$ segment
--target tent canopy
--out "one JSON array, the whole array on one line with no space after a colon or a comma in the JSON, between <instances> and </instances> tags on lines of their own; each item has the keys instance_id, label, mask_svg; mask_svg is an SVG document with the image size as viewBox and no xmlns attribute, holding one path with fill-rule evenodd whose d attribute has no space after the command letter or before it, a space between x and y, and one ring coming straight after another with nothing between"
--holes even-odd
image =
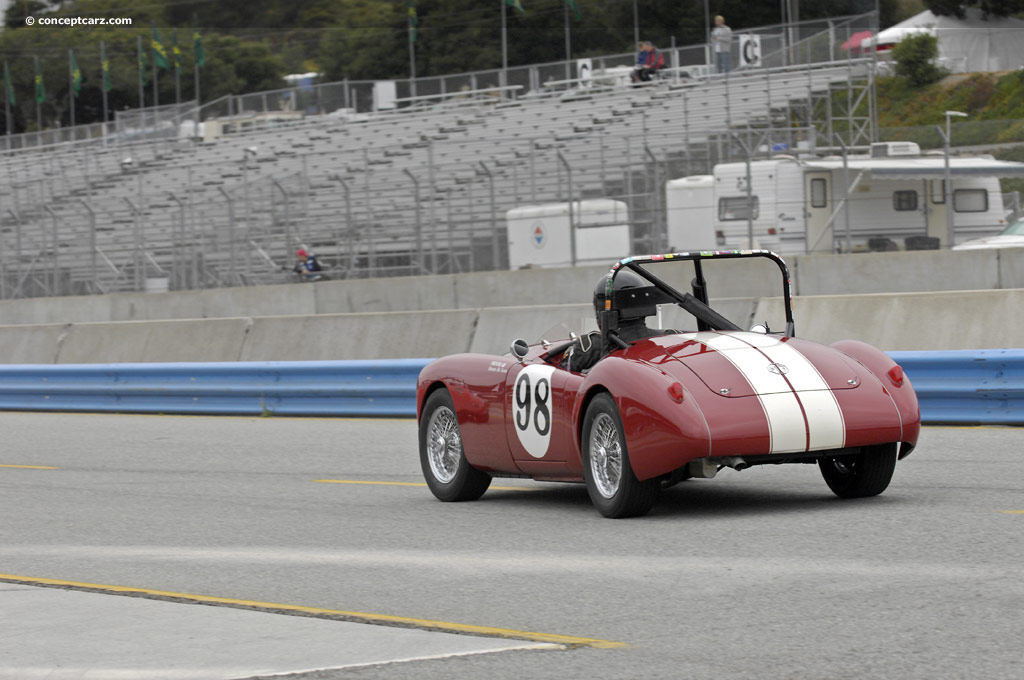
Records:
<instances>
[{"instance_id":1,"label":"tent canopy","mask_svg":"<svg viewBox=\"0 0 1024 680\"><path fill-rule=\"evenodd\" d=\"M865 48L875 45L880 51L888 48L910 35L925 33L937 36L940 63L953 72L996 71L1014 69L1024 64L1024 21L1011 17L987 17L979 8L966 8L965 18L937 15L928 10L880 32L877 37L867 38L862 43Z\"/></svg>"}]
</instances>

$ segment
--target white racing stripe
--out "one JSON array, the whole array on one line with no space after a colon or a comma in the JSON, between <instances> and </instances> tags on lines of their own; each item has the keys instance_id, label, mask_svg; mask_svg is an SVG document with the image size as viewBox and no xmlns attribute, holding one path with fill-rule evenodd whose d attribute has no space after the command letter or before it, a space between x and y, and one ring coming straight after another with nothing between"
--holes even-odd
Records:
<instances>
[{"instance_id":1,"label":"white racing stripe","mask_svg":"<svg viewBox=\"0 0 1024 680\"><path fill-rule=\"evenodd\" d=\"M771 453L783 453L844 447L845 442L845 423L837 400L825 381L811 362L798 351L774 337L753 333L734 333L727 335L714 332L701 332L692 336L699 342L719 352L741 372L758 396L769 424ZM783 365L787 369L785 375L768 370L771 364Z\"/></svg>"},{"instance_id":2,"label":"white racing stripe","mask_svg":"<svg viewBox=\"0 0 1024 680\"><path fill-rule=\"evenodd\" d=\"M842 448L845 444L845 421L837 400L827 383L814 365L795 348L775 337L752 333L744 333L741 339L758 348L766 354L772 362L785 365L790 369L786 376L793 388L798 393L806 414L810 435L810 451L829 448Z\"/></svg>"}]
</instances>

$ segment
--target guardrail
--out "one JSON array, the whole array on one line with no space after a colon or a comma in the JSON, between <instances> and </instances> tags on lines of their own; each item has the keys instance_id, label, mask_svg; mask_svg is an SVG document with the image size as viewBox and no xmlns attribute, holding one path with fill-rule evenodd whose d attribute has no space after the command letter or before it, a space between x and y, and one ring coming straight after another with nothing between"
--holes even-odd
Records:
<instances>
[{"instance_id":1,"label":"guardrail","mask_svg":"<svg viewBox=\"0 0 1024 680\"><path fill-rule=\"evenodd\" d=\"M901 351L887 353L903 367L919 398L923 423L1024 425L1024 349L995 349L990 350L970 350L917 352Z\"/></svg>"},{"instance_id":2,"label":"guardrail","mask_svg":"<svg viewBox=\"0 0 1024 680\"><path fill-rule=\"evenodd\" d=\"M415 416L416 376L431 359L399 359L366 361L169 363L36 365L0 365L0 410L165 413L251 415ZM909 352L889 352L904 369L918 394L924 423L1024 425L1024 349Z\"/></svg>"},{"instance_id":3,"label":"guardrail","mask_svg":"<svg viewBox=\"0 0 1024 680\"><path fill-rule=\"evenodd\" d=\"M254 362L130 364L13 365L0 367L0 409L12 410L261 415L415 416L416 377L430 359L398 359L381 361Z\"/></svg>"}]
</instances>

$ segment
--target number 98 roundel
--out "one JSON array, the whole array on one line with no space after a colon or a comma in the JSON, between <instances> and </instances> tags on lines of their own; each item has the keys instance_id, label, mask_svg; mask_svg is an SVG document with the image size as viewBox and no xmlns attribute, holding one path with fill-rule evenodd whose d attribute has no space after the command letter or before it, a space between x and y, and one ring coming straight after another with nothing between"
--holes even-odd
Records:
<instances>
[{"instance_id":1,"label":"number 98 roundel","mask_svg":"<svg viewBox=\"0 0 1024 680\"><path fill-rule=\"evenodd\" d=\"M520 442L527 452L535 458L543 458L548 451L553 420L551 377L555 370L553 366L533 365L524 368L517 377L514 384L512 399L514 426Z\"/></svg>"}]
</instances>

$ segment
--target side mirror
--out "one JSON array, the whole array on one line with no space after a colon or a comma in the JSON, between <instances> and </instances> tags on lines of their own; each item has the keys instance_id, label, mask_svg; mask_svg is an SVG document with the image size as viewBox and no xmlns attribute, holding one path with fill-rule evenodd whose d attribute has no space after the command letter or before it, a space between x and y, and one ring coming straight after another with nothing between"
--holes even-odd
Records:
<instances>
[{"instance_id":1,"label":"side mirror","mask_svg":"<svg viewBox=\"0 0 1024 680\"><path fill-rule=\"evenodd\" d=\"M511 345L511 354L521 363L529 351L529 345L525 340L516 338Z\"/></svg>"},{"instance_id":2,"label":"side mirror","mask_svg":"<svg viewBox=\"0 0 1024 680\"><path fill-rule=\"evenodd\" d=\"M750 332L765 334L769 333L769 329L767 325L763 323L754 324L750 329Z\"/></svg>"}]
</instances>

